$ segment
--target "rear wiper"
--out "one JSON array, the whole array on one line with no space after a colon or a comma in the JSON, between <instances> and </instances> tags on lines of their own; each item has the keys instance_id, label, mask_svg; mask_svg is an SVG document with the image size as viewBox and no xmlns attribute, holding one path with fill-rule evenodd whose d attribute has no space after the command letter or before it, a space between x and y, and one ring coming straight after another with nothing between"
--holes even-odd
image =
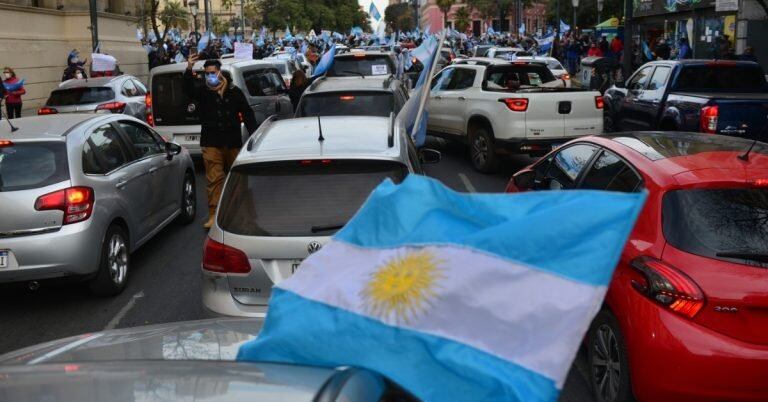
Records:
<instances>
[{"instance_id":1,"label":"rear wiper","mask_svg":"<svg viewBox=\"0 0 768 402\"><path fill-rule=\"evenodd\" d=\"M764 253L760 253L737 251L732 252L720 252L716 253L716 257L735 258L740 259L751 260L761 262L768 262L768 254Z\"/></svg>"},{"instance_id":2,"label":"rear wiper","mask_svg":"<svg viewBox=\"0 0 768 402\"><path fill-rule=\"evenodd\" d=\"M344 225L345 224L333 224L329 225L322 225L312 226L311 228L311 232L314 233L322 232L326 231L335 230L341 229Z\"/></svg>"},{"instance_id":3,"label":"rear wiper","mask_svg":"<svg viewBox=\"0 0 768 402\"><path fill-rule=\"evenodd\" d=\"M352 71L346 70L340 72L343 73L355 75L362 77L360 78L365 78L365 75L362 73L357 71Z\"/></svg>"}]
</instances>

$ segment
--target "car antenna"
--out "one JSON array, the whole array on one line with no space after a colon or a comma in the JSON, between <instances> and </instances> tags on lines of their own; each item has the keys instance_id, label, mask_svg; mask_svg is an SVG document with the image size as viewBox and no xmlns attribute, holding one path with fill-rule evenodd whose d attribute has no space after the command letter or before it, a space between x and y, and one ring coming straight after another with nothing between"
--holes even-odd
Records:
<instances>
[{"instance_id":1,"label":"car antenna","mask_svg":"<svg viewBox=\"0 0 768 402\"><path fill-rule=\"evenodd\" d=\"M745 153L738 156L739 159L744 161L748 161L749 159L749 155L753 148L756 144L757 143L757 139L755 139Z\"/></svg>"},{"instance_id":2,"label":"car antenna","mask_svg":"<svg viewBox=\"0 0 768 402\"><path fill-rule=\"evenodd\" d=\"M16 127L12 124L11 119L8 118L4 119L7 121L11 129L11 131L12 133L18 131L18 127ZM3 118L2 109L0 106L0 119L2 119Z\"/></svg>"},{"instance_id":3,"label":"car antenna","mask_svg":"<svg viewBox=\"0 0 768 402\"><path fill-rule=\"evenodd\" d=\"M317 118L318 122L318 126L319 134L318 141L323 142L324 140L323 134L322 132L322 128L320 116L318 113Z\"/></svg>"}]
</instances>

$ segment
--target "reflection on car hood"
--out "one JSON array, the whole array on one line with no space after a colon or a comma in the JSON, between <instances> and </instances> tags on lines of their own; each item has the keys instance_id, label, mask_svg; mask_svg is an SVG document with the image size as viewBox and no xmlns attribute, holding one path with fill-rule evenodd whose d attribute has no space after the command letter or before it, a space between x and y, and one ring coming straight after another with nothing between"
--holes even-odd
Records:
<instances>
[{"instance_id":1,"label":"reflection on car hood","mask_svg":"<svg viewBox=\"0 0 768 402\"><path fill-rule=\"evenodd\" d=\"M241 345L246 342L255 338L263 325L263 318L223 318L217 319L173 323L100 332L62 339L26 348L0 356L0 365L11 365L78 362L110 362L130 360L215 360L230 361L234 360Z\"/></svg>"}]
</instances>

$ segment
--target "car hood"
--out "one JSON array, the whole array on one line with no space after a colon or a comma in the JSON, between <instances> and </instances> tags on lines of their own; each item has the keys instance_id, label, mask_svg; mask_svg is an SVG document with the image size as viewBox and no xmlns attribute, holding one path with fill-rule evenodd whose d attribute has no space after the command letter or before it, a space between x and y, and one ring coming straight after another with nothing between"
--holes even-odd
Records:
<instances>
[{"instance_id":1,"label":"car hood","mask_svg":"<svg viewBox=\"0 0 768 402\"><path fill-rule=\"evenodd\" d=\"M241 345L256 338L263 324L263 318L221 318L206 320L181 322L91 333L49 342L26 348L0 356L0 365L27 365L74 362L108 362L142 360L205 361L203 360L234 361Z\"/></svg>"}]
</instances>

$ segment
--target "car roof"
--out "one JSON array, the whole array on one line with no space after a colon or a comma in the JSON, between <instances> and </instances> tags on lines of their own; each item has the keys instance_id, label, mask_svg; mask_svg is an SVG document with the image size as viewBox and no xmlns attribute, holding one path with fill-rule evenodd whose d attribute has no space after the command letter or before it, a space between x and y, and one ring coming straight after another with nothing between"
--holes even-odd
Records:
<instances>
[{"instance_id":1,"label":"car roof","mask_svg":"<svg viewBox=\"0 0 768 402\"><path fill-rule=\"evenodd\" d=\"M116 81L131 78L136 79L135 77L128 75L119 75L121 76L105 77L90 78L76 79L71 79L63 82L55 89L64 89L86 87L102 87L107 86Z\"/></svg>"},{"instance_id":2,"label":"car roof","mask_svg":"<svg viewBox=\"0 0 768 402\"><path fill-rule=\"evenodd\" d=\"M394 75L388 75L359 77L355 76L333 77L323 77L316 80L304 93L307 94L322 92L353 91L372 91L393 92L393 83L398 82L394 79Z\"/></svg>"},{"instance_id":3,"label":"car roof","mask_svg":"<svg viewBox=\"0 0 768 402\"><path fill-rule=\"evenodd\" d=\"M11 128L7 121L0 121L0 138L7 139L12 141L16 139L27 140L47 139L54 140L60 139L75 127L85 122L99 118L104 118L112 115L110 114L81 113L83 114L60 114L40 116L31 116L13 120L13 125L19 129L15 132L11 132Z\"/></svg>"},{"instance_id":4,"label":"car roof","mask_svg":"<svg viewBox=\"0 0 768 402\"><path fill-rule=\"evenodd\" d=\"M391 119L386 117L362 116L330 116L321 118L315 117L306 117L265 123L266 128L252 136L234 164L272 161L314 159L323 158L400 160L402 139L395 134L392 146L389 145ZM318 119L322 128L323 141L319 141L319 130Z\"/></svg>"},{"instance_id":5,"label":"car roof","mask_svg":"<svg viewBox=\"0 0 768 402\"><path fill-rule=\"evenodd\" d=\"M470 57L472 58L463 59L453 64L458 65L464 64L488 66L491 65L511 65L515 62L507 60L498 58L478 57ZM545 60L530 59L532 60L523 59L518 61L522 62L535 63L533 62L545 63Z\"/></svg>"},{"instance_id":6,"label":"car roof","mask_svg":"<svg viewBox=\"0 0 768 402\"><path fill-rule=\"evenodd\" d=\"M246 60L230 58L219 60L222 64L222 68L243 67L254 65L274 65L271 62L262 60ZM156 67L151 70L150 75L153 75L172 72L185 72L187 65L186 63L175 63ZM193 69L196 70L202 70L205 62L205 60L199 60L194 64Z\"/></svg>"},{"instance_id":7,"label":"car roof","mask_svg":"<svg viewBox=\"0 0 768 402\"><path fill-rule=\"evenodd\" d=\"M519 47L495 47L494 49L497 51L524 51L524 49Z\"/></svg>"}]
</instances>

